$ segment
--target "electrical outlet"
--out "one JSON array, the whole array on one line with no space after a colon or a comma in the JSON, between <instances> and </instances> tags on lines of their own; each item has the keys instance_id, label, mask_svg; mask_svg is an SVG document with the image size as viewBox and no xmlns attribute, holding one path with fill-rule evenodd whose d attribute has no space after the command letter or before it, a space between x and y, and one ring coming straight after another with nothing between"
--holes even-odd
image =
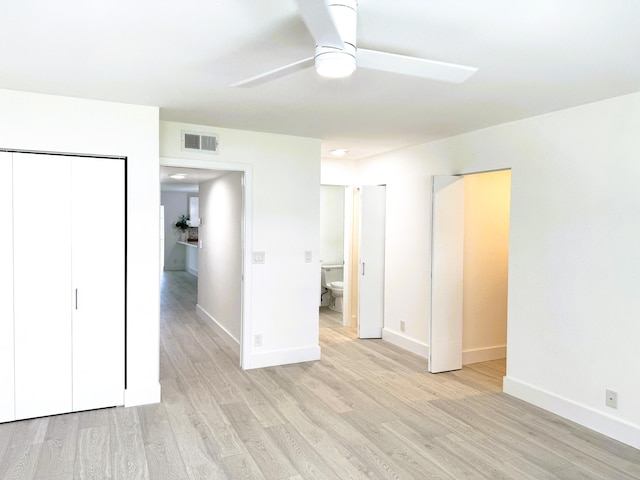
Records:
<instances>
[{"instance_id":1,"label":"electrical outlet","mask_svg":"<svg viewBox=\"0 0 640 480\"><path fill-rule=\"evenodd\" d=\"M607 406L612 408L617 409L617 392L616 392L612 390L606 390L606 404Z\"/></svg>"},{"instance_id":2,"label":"electrical outlet","mask_svg":"<svg viewBox=\"0 0 640 480\"><path fill-rule=\"evenodd\" d=\"M405 321L400 321L400 330L401 332L405 332Z\"/></svg>"},{"instance_id":3,"label":"electrical outlet","mask_svg":"<svg viewBox=\"0 0 640 480\"><path fill-rule=\"evenodd\" d=\"M263 344L263 338L262 334L258 334L254 335L254 346L259 347L261 347Z\"/></svg>"}]
</instances>

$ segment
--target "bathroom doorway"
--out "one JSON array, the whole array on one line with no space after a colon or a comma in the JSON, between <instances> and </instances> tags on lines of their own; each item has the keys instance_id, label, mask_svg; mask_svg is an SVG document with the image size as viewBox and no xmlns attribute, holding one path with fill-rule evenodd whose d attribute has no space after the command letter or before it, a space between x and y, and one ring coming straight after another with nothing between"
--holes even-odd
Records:
<instances>
[{"instance_id":1,"label":"bathroom doorway","mask_svg":"<svg viewBox=\"0 0 640 480\"><path fill-rule=\"evenodd\" d=\"M320 238L319 251L320 267L319 290L319 308L324 317L345 326L350 326L352 294L351 289L351 246L353 195L353 188L342 185L321 185L320 210Z\"/></svg>"},{"instance_id":2,"label":"bathroom doorway","mask_svg":"<svg viewBox=\"0 0 640 480\"><path fill-rule=\"evenodd\" d=\"M458 198L450 207L439 208L434 214L432 229L432 309L430 317L431 323L429 344L431 357L441 352L448 358L432 359L429 371L445 371L459 368L465 364L489 361L506 361L507 351L507 296L511 170L471 173L451 178L450 188L456 188L458 192L454 196ZM433 237L441 232L436 216L450 220L455 217L454 212L446 209L455 208L456 203L462 208L461 225L454 229L461 245L457 252L445 252L438 250L438 245L449 247L456 242L451 237L434 241ZM437 308L439 304L445 307L446 315L440 315L445 311ZM436 367L437 360L442 360L441 367ZM453 259L446 259L446 255L454 255ZM462 267L454 271L455 263ZM456 355L451 355L452 350L457 350ZM441 197L434 195L434 201Z\"/></svg>"},{"instance_id":3,"label":"bathroom doorway","mask_svg":"<svg viewBox=\"0 0 640 480\"><path fill-rule=\"evenodd\" d=\"M165 253L165 271L178 270L192 277L197 286L195 305L192 299L188 308L193 308L199 319L210 325L238 357L238 362L241 367L243 363L242 348L246 325L245 316L246 287L248 278L245 255L247 245L246 177L247 173L241 166L238 170L221 169L210 163L204 168L197 161L161 158L161 198L164 204L165 229L164 233ZM184 230L176 227L183 215L187 217L188 225ZM167 205L173 200L178 207Z\"/></svg>"}]
</instances>

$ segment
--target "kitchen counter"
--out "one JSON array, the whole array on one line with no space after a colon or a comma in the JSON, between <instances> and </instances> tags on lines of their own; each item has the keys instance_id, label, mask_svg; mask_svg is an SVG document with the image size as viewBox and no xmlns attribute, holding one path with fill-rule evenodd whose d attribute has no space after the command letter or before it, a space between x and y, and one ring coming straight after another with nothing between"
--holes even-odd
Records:
<instances>
[{"instance_id":1,"label":"kitchen counter","mask_svg":"<svg viewBox=\"0 0 640 480\"><path fill-rule=\"evenodd\" d=\"M196 240L194 241L189 241L183 242L184 241L179 241L176 243L180 244L197 248L198 246L198 241Z\"/></svg>"}]
</instances>

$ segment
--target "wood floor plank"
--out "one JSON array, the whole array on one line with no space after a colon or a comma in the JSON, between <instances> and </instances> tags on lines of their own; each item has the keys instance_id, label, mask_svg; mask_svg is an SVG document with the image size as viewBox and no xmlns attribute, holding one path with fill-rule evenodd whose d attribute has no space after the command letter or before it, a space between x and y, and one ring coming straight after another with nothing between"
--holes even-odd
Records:
<instances>
[{"instance_id":1,"label":"wood floor plank","mask_svg":"<svg viewBox=\"0 0 640 480\"><path fill-rule=\"evenodd\" d=\"M110 445L110 435L108 426L81 428L78 435L78 445L75 462L74 477L86 480L99 480L113 478Z\"/></svg>"},{"instance_id":2,"label":"wood floor plank","mask_svg":"<svg viewBox=\"0 0 640 480\"><path fill-rule=\"evenodd\" d=\"M47 431L39 455L35 478L45 480L56 477L60 478L73 477L75 464L80 418L79 414L53 416L49 422Z\"/></svg>"},{"instance_id":3,"label":"wood floor plank","mask_svg":"<svg viewBox=\"0 0 640 480\"><path fill-rule=\"evenodd\" d=\"M112 452L118 452L118 454L112 454L112 469L114 479L131 480L141 480L149 478L149 473L142 435L142 431L138 415L137 409L133 408L124 408L122 409L111 409L110 428L110 447Z\"/></svg>"},{"instance_id":4,"label":"wood floor plank","mask_svg":"<svg viewBox=\"0 0 640 480\"><path fill-rule=\"evenodd\" d=\"M191 422L188 416L184 413L184 409L181 404L166 405L167 414L174 435L176 438L176 443L187 473L190 479L213 478L224 480L227 476L219 465L215 456L210 455L198 431Z\"/></svg>"},{"instance_id":5,"label":"wood floor plank","mask_svg":"<svg viewBox=\"0 0 640 480\"><path fill-rule=\"evenodd\" d=\"M253 459L266 478L271 479L276 479L285 478L299 474L299 473L283 453L269 437L260 424L258 420L245 403L239 403L235 404L226 404L221 407L242 440Z\"/></svg>"},{"instance_id":6,"label":"wood floor plank","mask_svg":"<svg viewBox=\"0 0 640 480\"><path fill-rule=\"evenodd\" d=\"M12 425L9 447L25 446L42 443L45 439L49 423L51 417L43 417L15 422Z\"/></svg>"},{"instance_id":7,"label":"wood floor plank","mask_svg":"<svg viewBox=\"0 0 640 480\"><path fill-rule=\"evenodd\" d=\"M325 461L306 441L294 428L283 425L278 425L265 429L271 438L294 466L303 478L307 479L324 480L341 480L340 475L331 468Z\"/></svg>"},{"instance_id":8,"label":"wood floor plank","mask_svg":"<svg viewBox=\"0 0 640 480\"><path fill-rule=\"evenodd\" d=\"M342 473L344 478L357 479L370 478L371 470L356 457L353 452L340 438L349 438L349 442L362 445L368 443L368 439L355 430L338 436L317 421L317 417L310 415L308 410L303 410L298 406L288 406L284 412L290 424L306 441L314 450L333 466L335 470ZM334 425L347 422L341 422L342 419L335 415L328 422ZM323 416L324 421L328 419Z\"/></svg>"},{"instance_id":9,"label":"wood floor plank","mask_svg":"<svg viewBox=\"0 0 640 480\"><path fill-rule=\"evenodd\" d=\"M266 478L262 473L250 454L246 453L226 457L221 459L222 466L227 473L228 477L238 480L261 480Z\"/></svg>"},{"instance_id":10,"label":"wood floor plank","mask_svg":"<svg viewBox=\"0 0 640 480\"><path fill-rule=\"evenodd\" d=\"M40 443L33 443L31 444L23 444L8 448L5 452L4 456L0 461L0 478L4 480L28 480L34 478L36 471L42 444Z\"/></svg>"},{"instance_id":11,"label":"wood floor plank","mask_svg":"<svg viewBox=\"0 0 640 480\"><path fill-rule=\"evenodd\" d=\"M433 478L451 478L450 472L456 473L456 478L474 478L467 470L460 469L455 462L448 461L446 470L438 464L443 462L434 461L432 451L418 448L414 442L408 441L393 428L393 422L380 423L368 415L362 412L350 412L340 416L345 418L370 440L369 448L374 445L383 452L387 465L393 465L411 478L417 478L421 475L428 475ZM441 452L438 457L443 457ZM476 478L485 478L479 476Z\"/></svg>"},{"instance_id":12,"label":"wood floor plank","mask_svg":"<svg viewBox=\"0 0 640 480\"><path fill-rule=\"evenodd\" d=\"M188 475L177 446L175 437L171 428L164 406L160 405L149 405L137 408L140 421L149 474L152 479L159 478L175 480L188 480Z\"/></svg>"}]
</instances>

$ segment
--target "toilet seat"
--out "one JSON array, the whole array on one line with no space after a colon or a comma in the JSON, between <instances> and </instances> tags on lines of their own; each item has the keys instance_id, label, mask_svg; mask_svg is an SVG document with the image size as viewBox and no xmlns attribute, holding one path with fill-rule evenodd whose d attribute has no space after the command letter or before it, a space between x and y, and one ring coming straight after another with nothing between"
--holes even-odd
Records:
<instances>
[{"instance_id":1,"label":"toilet seat","mask_svg":"<svg viewBox=\"0 0 640 480\"><path fill-rule=\"evenodd\" d=\"M343 288L343 281L335 281L330 283L330 288L334 289L338 289L342 290Z\"/></svg>"}]
</instances>

